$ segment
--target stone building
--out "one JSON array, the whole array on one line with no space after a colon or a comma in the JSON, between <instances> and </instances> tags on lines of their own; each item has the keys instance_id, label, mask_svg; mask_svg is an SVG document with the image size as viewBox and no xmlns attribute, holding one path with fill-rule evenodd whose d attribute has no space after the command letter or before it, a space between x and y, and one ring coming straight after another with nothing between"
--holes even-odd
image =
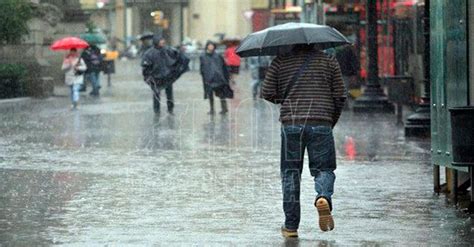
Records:
<instances>
[{"instance_id":1,"label":"stone building","mask_svg":"<svg viewBox=\"0 0 474 247\"><path fill-rule=\"evenodd\" d=\"M110 36L118 38L124 41L129 41L136 37L140 34L146 32L160 33L164 35L172 45L178 45L186 38L194 39L203 42L209 39L216 39L215 34L221 33L230 36L244 36L252 31L251 12L253 0L80 0L82 9L89 13L94 23L102 29L110 33ZM102 1L106 4L96 4Z\"/></svg>"},{"instance_id":2,"label":"stone building","mask_svg":"<svg viewBox=\"0 0 474 247\"><path fill-rule=\"evenodd\" d=\"M30 33L23 40L20 44L8 45L0 47L0 63L13 63L22 64L27 68L28 72L26 80L26 94L32 96L48 96L52 94L54 84L62 83L63 77L60 67L63 54L56 52L52 52L49 47L55 39L66 36L78 34L84 31L85 27L84 24L89 18L87 14L81 10L79 0L31 0L34 10L33 12L34 16L28 23Z\"/></svg>"}]
</instances>

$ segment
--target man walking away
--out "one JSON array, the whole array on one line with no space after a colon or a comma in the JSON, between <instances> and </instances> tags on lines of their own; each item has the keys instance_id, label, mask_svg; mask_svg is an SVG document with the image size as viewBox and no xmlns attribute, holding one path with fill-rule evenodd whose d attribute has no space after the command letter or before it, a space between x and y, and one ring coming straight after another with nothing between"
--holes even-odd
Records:
<instances>
[{"instance_id":1,"label":"man walking away","mask_svg":"<svg viewBox=\"0 0 474 247\"><path fill-rule=\"evenodd\" d=\"M281 171L283 198L283 208L285 216L285 222L281 229L283 237L297 237L300 220L300 184L305 148L308 152L310 172L313 177L316 194L314 203L319 215L319 226L322 231L328 231L334 229L334 222L331 214L332 208L332 198L334 186L336 163L334 140L332 130L339 118L346 99L345 90L338 62L321 51L317 50L311 45L296 45L291 55L281 55L276 57L268 70L262 88L262 97L266 100L275 104L281 104L280 119L282 126Z\"/></svg>"},{"instance_id":2,"label":"man walking away","mask_svg":"<svg viewBox=\"0 0 474 247\"><path fill-rule=\"evenodd\" d=\"M97 97L100 95L99 91L101 87L100 84L100 79L99 77L103 60L103 58L99 48L95 45L91 45L83 51L81 57L85 62L87 66L87 70L84 75L84 79L91 82L92 88L90 95Z\"/></svg>"},{"instance_id":3,"label":"man walking away","mask_svg":"<svg viewBox=\"0 0 474 247\"><path fill-rule=\"evenodd\" d=\"M166 40L158 35L153 38L153 44L154 46L146 51L142 59L142 71L145 81L151 88L153 92L153 106L155 114L160 114L160 93L162 89L165 89L167 100L168 113L173 115L174 104L172 83L177 79L174 73L174 67L179 61L179 52L166 46Z\"/></svg>"}]
</instances>

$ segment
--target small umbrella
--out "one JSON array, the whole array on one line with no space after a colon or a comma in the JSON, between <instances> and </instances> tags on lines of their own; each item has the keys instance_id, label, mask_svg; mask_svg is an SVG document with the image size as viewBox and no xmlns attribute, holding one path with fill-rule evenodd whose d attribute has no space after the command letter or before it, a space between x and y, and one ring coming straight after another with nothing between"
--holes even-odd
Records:
<instances>
[{"instance_id":1,"label":"small umbrella","mask_svg":"<svg viewBox=\"0 0 474 247\"><path fill-rule=\"evenodd\" d=\"M107 40L105 36L99 33L85 33L80 35L80 38L84 40L91 45L104 44L108 41Z\"/></svg>"},{"instance_id":2,"label":"small umbrella","mask_svg":"<svg viewBox=\"0 0 474 247\"><path fill-rule=\"evenodd\" d=\"M242 57L257 56L263 56L267 55L274 56L289 50L293 46L299 44L315 44L320 49L327 49L341 45L350 44L350 41L343 35L334 28L324 25L320 25L305 23L288 23L280 25L274 26L261 31L250 34L243 40L237 50L237 54Z\"/></svg>"},{"instance_id":3,"label":"small umbrella","mask_svg":"<svg viewBox=\"0 0 474 247\"><path fill-rule=\"evenodd\" d=\"M89 45L87 42L79 38L75 37L67 37L62 39L61 39L54 42L50 47L50 49L55 51L58 50L69 50L74 48L79 49L87 48Z\"/></svg>"}]
</instances>

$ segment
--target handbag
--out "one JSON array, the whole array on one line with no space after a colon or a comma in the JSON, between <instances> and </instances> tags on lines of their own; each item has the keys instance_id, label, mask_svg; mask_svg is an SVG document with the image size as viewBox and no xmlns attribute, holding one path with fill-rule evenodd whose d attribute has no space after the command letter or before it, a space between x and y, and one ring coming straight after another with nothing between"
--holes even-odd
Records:
<instances>
[{"instance_id":1,"label":"handbag","mask_svg":"<svg viewBox=\"0 0 474 247\"><path fill-rule=\"evenodd\" d=\"M75 67L79 65L81 61L81 58L79 58L78 61L74 67L74 74L75 76L79 76L84 74L85 72L85 70L79 70L75 69Z\"/></svg>"}]
</instances>

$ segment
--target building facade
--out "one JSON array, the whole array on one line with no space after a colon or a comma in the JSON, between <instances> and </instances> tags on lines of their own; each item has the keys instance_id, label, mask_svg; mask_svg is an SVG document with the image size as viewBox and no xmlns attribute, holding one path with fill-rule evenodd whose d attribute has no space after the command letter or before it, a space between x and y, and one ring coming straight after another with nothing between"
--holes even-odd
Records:
<instances>
[{"instance_id":1,"label":"building facade","mask_svg":"<svg viewBox=\"0 0 474 247\"><path fill-rule=\"evenodd\" d=\"M130 0L80 0L83 9L92 16L91 18L97 26L109 33L111 37L115 37L128 42L144 32L151 32L163 35L173 45L178 45L186 38L203 42L210 39L214 41L217 37L216 34L223 34L228 37L243 37L252 31L252 23L251 19L253 14L251 6L252 0L142 0L138 1ZM101 1L105 4L96 5Z\"/></svg>"},{"instance_id":2,"label":"building facade","mask_svg":"<svg viewBox=\"0 0 474 247\"><path fill-rule=\"evenodd\" d=\"M244 37L252 31L252 24L251 19L253 14L251 11L251 0L190 0L189 7L186 11L185 20L186 21L185 36L203 42L209 39L214 40L216 39L216 34L224 34L228 37Z\"/></svg>"}]
</instances>

